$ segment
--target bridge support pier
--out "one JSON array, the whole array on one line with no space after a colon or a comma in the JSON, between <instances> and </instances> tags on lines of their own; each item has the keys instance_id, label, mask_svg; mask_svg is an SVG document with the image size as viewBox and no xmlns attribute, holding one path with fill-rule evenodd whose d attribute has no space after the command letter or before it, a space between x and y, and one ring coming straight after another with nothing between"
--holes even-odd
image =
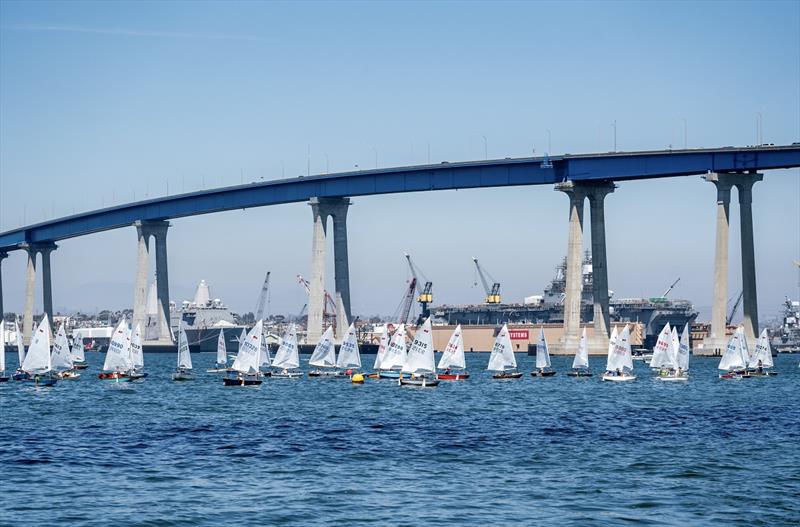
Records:
<instances>
[{"instance_id":1,"label":"bridge support pier","mask_svg":"<svg viewBox=\"0 0 800 527\"><path fill-rule=\"evenodd\" d=\"M4 312L3 294L2 281L2 261L8 257L8 253L0 250L0 324L2 324ZM0 339L4 337L3 328L5 327L0 325Z\"/></svg>"},{"instance_id":2,"label":"bridge support pier","mask_svg":"<svg viewBox=\"0 0 800 527\"><path fill-rule=\"evenodd\" d=\"M555 185L556 190L566 193L570 201L569 225L566 276L565 296L563 304L564 308L563 335L557 344L553 346L553 354L573 354L579 345L580 335L581 303L582 280L581 259L582 250L584 201L586 197L585 189L581 186L569 181Z\"/></svg>"},{"instance_id":3,"label":"bridge support pier","mask_svg":"<svg viewBox=\"0 0 800 527\"><path fill-rule=\"evenodd\" d=\"M589 343L589 353L600 354L607 352L609 341L609 329L610 321L606 246L604 212L604 201L606 196L614 191L616 187L612 182L603 182L599 183L584 185L590 203L591 221L593 291L593 323L594 329L592 338Z\"/></svg>"},{"instance_id":4,"label":"bridge support pier","mask_svg":"<svg viewBox=\"0 0 800 527\"><path fill-rule=\"evenodd\" d=\"M717 194L717 210L714 279L711 330L709 336L704 340L702 348L695 350L695 354L712 355L721 355L725 350L728 341L726 322L727 315L730 206L731 189L736 186L738 191L740 210L740 217L744 329L749 348L753 349L758 333L757 295L752 214L752 185L764 178L762 173L710 173L703 178L716 186Z\"/></svg>"},{"instance_id":5,"label":"bridge support pier","mask_svg":"<svg viewBox=\"0 0 800 527\"><path fill-rule=\"evenodd\" d=\"M309 202L312 212L314 222L312 244L312 263L309 290L307 336L306 340L309 344L318 342L323 333L323 317L325 306L325 270L327 246L327 220L329 216L333 218L334 246L335 295L337 327L335 328L338 340L342 337L348 326L351 318L347 232L346 218L351 201L347 198L312 198Z\"/></svg>"},{"instance_id":6,"label":"bridge support pier","mask_svg":"<svg viewBox=\"0 0 800 527\"><path fill-rule=\"evenodd\" d=\"M54 243L37 243L25 244L20 247L26 251L27 257L26 284L26 295L25 310L23 314L23 340L25 345L29 344L33 329L33 313L35 301L36 275L37 255L42 254L43 281L43 307L52 325L52 283L51 276L50 255L58 246Z\"/></svg>"},{"instance_id":7,"label":"bridge support pier","mask_svg":"<svg viewBox=\"0 0 800 527\"><path fill-rule=\"evenodd\" d=\"M588 343L589 354L603 354L608 351L609 303L604 212L604 201L606 196L614 191L615 186L612 182L578 183L569 181L555 185L556 190L566 193L570 200L569 230L564 307L563 337L553 347L554 354L574 354L579 346L583 285L582 258L584 201L587 197L590 203L592 248L593 282L593 302L594 306L593 331Z\"/></svg>"},{"instance_id":8,"label":"bridge support pier","mask_svg":"<svg viewBox=\"0 0 800 527\"><path fill-rule=\"evenodd\" d=\"M150 237L155 239L156 286L158 310L157 319L157 343L162 344L172 344L172 335L170 330L169 307L169 288L166 239L169 223L165 221L136 221L135 225L137 232L137 265L134 292L134 299L132 328L139 324L144 331L146 319L146 305L148 284L149 262L151 252Z\"/></svg>"}]
</instances>

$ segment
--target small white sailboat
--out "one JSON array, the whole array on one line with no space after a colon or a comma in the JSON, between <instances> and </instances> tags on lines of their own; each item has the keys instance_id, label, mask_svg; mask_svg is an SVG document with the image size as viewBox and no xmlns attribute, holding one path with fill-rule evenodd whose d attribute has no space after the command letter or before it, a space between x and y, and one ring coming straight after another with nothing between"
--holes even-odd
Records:
<instances>
[{"instance_id":1,"label":"small white sailboat","mask_svg":"<svg viewBox=\"0 0 800 527\"><path fill-rule=\"evenodd\" d=\"M71 352L73 360L73 369L78 370L86 369L88 366L85 361L85 353L82 334L77 332L74 336L71 348Z\"/></svg>"},{"instance_id":2,"label":"small white sailboat","mask_svg":"<svg viewBox=\"0 0 800 527\"><path fill-rule=\"evenodd\" d=\"M531 372L531 376L536 377L551 377L556 375L556 371L551 368L551 363L548 345L543 328L540 328L540 332L536 352L536 361L535 365L537 369Z\"/></svg>"},{"instance_id":3,"label":"small white sailboat","mask_svg":"<svg viewBox=\"0 0 800 527\"><path fill-rule=\"evenodd\" d=\"M229 372L236 372L235 374L226 376L223 380L224 386L244 386L259 385L263 382L259 371L263 325L263 321L258 321L255 325L240 343L238 352Z\"/></svg>"},{"instance_id":4,"label":"small white sailboat","mask_svg":"<svg viewBox=\"0 0 800 527\"><path fill-rule=\"evenodd\" d=\"M771 348L767 329L763 329L756 344L755 351L749 364L749 368L744 377L755 377L774 376L778 373L771 370L774 366Z\"/></svg>"},{"instance_id":5,"label":"small white sailboat","mask_svg":"<svg viewBox=\"0 0 800 527\"><path fill-rule=\"evenodd\" d=\"M444 370L436 376L440 380L466 380L470 376L466 369L462 329L460 323L453 332L443 353L437 366L438 370Z\"/></svg>"},{"instance_id":6,"label":"small white sailboat","mask_svg":"<svg viewBox=\"0 0 800 527\"><path fill-rule=\"evenodd\" d=\"M227 352L225 338L223 329L220 330L217 343L216 362L214 368L207 369L207 373L223 373L227 371ZM240 346L242 341L240 340Z\"/></svg>"},{"instance_id":7,"label":"small white sailboat","mask_svg":"<svg viewBox=\"0 0 800 527\"><path fill-rule=\"evenodd\" d=\"M635 380L636 376L633 373L633 363L631 353L631 348L629 340L630 336L630 331L627 323L625 327L619 334L615 340L609 345L609 349L606 370L602 377L602 381L622 382Z\"/></svg>"},{"instance_id":8,"label":"small white sailboat","mask_svg":"<svg viewBox=\"0 0 800 527\"><path fill-rule=\"evenodd\" d=\"M406 375L401 372L403 365L405 364L407 352L406 341L406 331L404 323L400 325L393 334L380 365L379 377L382 378L396 379Z\"/></svg>"},{"instance_id":9,"label":"small white sailboat","mask_svg":"<svg viewBox=\"0 0 800 527\"><path fill-rule=\"evenodd\" d=\"M572 364L572 370L566 374L572 377L591 377L593 374L589 371L588 350L588 346L586 328L583 328L581 337L577 351Z\"/></svg>"},{"instance_id":10,"label":"small white sailboat","mask_svg":"<svg viewBox=\"0 0 800 527\"><path fill-rule=\"evenodd\" d=\"M745 346L742 342L744 339L744 334L738 330L729 339L725 350L718 366L718 369L726 372L719 375L719 379L734 380L741 379L746 370L747 362Z\"/></svg>"},{"instance_id":11,"label":"small white sailboat","mask_svg":"<svg viewBox=\"0 0 800 527\"><path fill-rule=\"evenodd\" d=\"M379 378L383 360L386 354L391 338L387 327L385 325L379 341L379 345L373 366L374 373L369 375L370 378Z\"/></svg>"},{"instance_id":12,"label":"small white sailboat","mask_svg":"<svg viewBox=\"0 0 800 527\"><path fill-rule=\"evenodd\" d=\"M56 376L63 380L76 380L80 378L80 374L73 370L73 360L66 333L63 322L57 332L53 345L51 355L51 364Z\"/></svg>"},{"instance_id":13,"label":"small white sailboat","mask_svg":"<svg viewBox=\"0 0 800 527\"><path fill-rule=\"evenodd\" d=\"M300 363L298 346L295 325L291 323L283 338L274 358L271 365L273 370L270 376L280 378L300 378L304 374L298 370Z\"/></svg>"},{"instance_id":14,"label":"small white sailboat","mask_svg":"<svg viewBox=\"0 0 800 527\"><path fill-rule=\"evenodd\" d=\"M657 379L661 381L688 381L689 358L690 352L688 324L686 324L679 340L676 329L673 327L671 332L670 345L672 353L672 363L673 367L665 373L658 376Z\"/></svg>"},{"instance_id":15,"label":"small white sailboat","mask_svg":"<svg viewBox=\"0 0 800 527\"><path fill-rule=\"evenodd\" d=\"M144 371L144 360L142 338L143 334L139 322L131 333L130 345L131 367L129 374L132 380L139 381L143 381L148 375L148 373Z\"/></svg>"},{"instance_id":16,"label":"small white sailboat","mask_svg":"<svg viewBox=\"0 0 800 527\"><path fill-rule=\"evenodd\" d=\"M28 376L19 380L26 384L33 384L37 386L52 386L56 384L58 380L56 376L52 374L52 359L50 351L50 336L51 332L47 315L45 315L37 327L32 337L31 342L21 368Z\"/></svg>"},{"instance_id":17,"label":"small white sailboat","mask_svg":"<svg viewBox=\"0 0 800 527\"><path fill-rule=\"evenodd\" d=\"M14 322L14 328L18 353L18 368L12 376L13 380L21 380L30 376L22 370L22 365L26 356L22 333L16 320Z\"/></svg>"},{"instance_id":18,"label":"small white sailboat","mask_svg":"<svg viewBox=\"0 0 800 527\"><path fill-rule=\"evenodd\" d=\"M98 379L118 382L129 382L132 380L129 373L133 366L130 356L130 339L127 320L123 317L114 330L106 355L103 367L103 371L98 375Z\"/></svg>"},{"instance_id":19,"label":"small white sailboat","mask_svg":"<svg viewBox=\"0 0 800 527\"><path fill-rule=\"evenodd\" d=\"M495 340L486 370L498 372L491 376L495 379L520 379L523 373L516 371L517 365L510 336L508 331L507 324L504 324Z\"/></svg>"},{"instance_id":20,"label":"small white sailboat","mask_svg":"<svg viewBox=\"0 0 800 527\"><path fill-rule=\"evenodd\" d=\"M361 376L361 382L363 382L363 375L358 372L362 367L357 338L357 334L355 324L351 323L343 339L336 362L336 367L341 370L344 374L352 379L357 374Z\"/></svg>"},{"instance_id":21,"label":"small white sailboat","mask_svg":"<svg viewBox=\"0 0 800 527\"><path fill-rule=\"evenodd\" d=\"M263 376L268 376L272 375L269 369L271 363L271 358L267 341L267 335L263 331L263 321L260 321L262 324L261 340L259 346L259 370Z\"/></svg>"},{"instance_id":22,"label":"small white sailboat","mask_svg":"<svg viewBox=\"0 0 800 527\"><path fill-rule=\"evenodd\" d=\"M336 363L335 347L333 341L333 327L329 326L324 333L315 347L309 360L309 365L313 366L317 368L308 372L309 377L327 377L340 375L335 369Z\"/></svg>"},{"instance_id":23,"label":"small white sailboat","mask_svg":"<svg viewBox=\"0 0 800 527\"><path fill-rule=\"evenodd\" d=\"M436 377L436 364L434 358L434 354L432 330L430 317L419 327L418 327L408 351L402 372L411 375L407 378L401 377L397 382L402 386L433 387L438 386L439 381Z\"/></svg>"},{"instance_id":24,"label":"small white sailboat","mask_svg":"<svg viewBox=\"0 0 800 527\"><path fill-rule=\"evenodd\" d=\"M653 354L649 364L652 369L662 371L668 371L674 367L673 359L673 355L671 347L671 335L672 329L668 321L660 332L656 343L653 349Z\"/></svg>"},{"instance_id":25,"label":"small white sailboat","mask_svg":"<svg viewBox=\"0 0 800 527\"><path fill-rule=\"evenodd\" d=\"M179 332L177 360L177 367L175 372L173 373L172 378L175 381L180 381L195 380L196 377L193 370L190 351L187 337L182 324L181 325Z\"/></svg>"}]
</instances>

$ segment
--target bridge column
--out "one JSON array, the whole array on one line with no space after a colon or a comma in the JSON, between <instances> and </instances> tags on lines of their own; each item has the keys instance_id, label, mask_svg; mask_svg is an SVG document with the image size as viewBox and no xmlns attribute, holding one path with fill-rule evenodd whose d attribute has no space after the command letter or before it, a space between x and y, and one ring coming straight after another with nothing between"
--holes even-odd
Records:
<instances>
[{"instance_id":1,"label":"bridge column","mask_svg":"<svg viewBox=\"0 0 800 527\"><path fill-rule=\"evenodd\" d=\"M608 329L610 324L607 264L604 213L604 200L606 196L614 191L616 187L612 182L602 182L582 185L586 190L590 203L591 221L592 257L593 287L593 301L594 305L593 324L594 328L593 337L590 342L590 352L600 354L607 352L609 337Z\"/></svg>"},{"instance_id":2,"label":"bridge column","mask_svg":"<svg viewBox=\"0 0 800 527\"><path fill-rule=\"evenodd\" d=\"M2 284L2 260L8 257L8 253L0 250L0 338L4 338L4 334L3 332L4 326L2 326L4 313L3 293Z\"/></svg>"},{"instance_id":3,"label":"bridge column","mask_svg":"<svg viewBox=\"0 0 800 527\"><path fill-rule=\"evenodd\" d=\"M156 249L156 288L158 308L158 341L172 343L172 334L170 328L170 309L167 251L167 232L170 225L167 221L151 222L150 228L155 239Z\"/></svg>"},{"instance_id":4,"label":"bridge column","mask_svg":"<svg viewBox=\"0 0 800 527\"><path fill-rule=\"evenodd\" d=\"M576 352L580 338L581 298L582 286L582 243L584 202L586 195L585 189L569 181L555 185L555 189L566 193L570 200L568 247L564 307L563 336L554 348L554 353L569 354Z\"/></svg>"},{"instance_id":5,"label":"bridge column","mask_svg":"<svg viewBox=\"0 0 800 527\"><path fill-rule=\"evenodd\" d=\"M334 237L334 262L335 284L335 296L337 315L337 335L338 341L342 339L351 321L351 313L347 229L346 219L348 210L351 203L349 199L343 198L330 206L330 213L333 219Z\"/></svg>"},{"instance_id":6,"label":"bridge column","mask_svg":"<svg viewBox=\"0 0 800 527\"><path fill-rule=\"evenodd\" d=\"M38 244L38 251L41 255L42 263L43 305L43 310L52 325L53 322L53 312L52 289L51 266L50 255L57 247L56 243Z\"/></svg>"},{"instance_id":7,"label":"bridge column","mask_svg":"<svg viewBox=\"0 0 800 527\"><path fill-rule=\"evenodd\" d=\"M31 336L33 329L33 313L35 298L36 268L36 262L37 250L34 245L24 244L21 248L26 251L27 258L26 281L26 286L25 309L23 315L23 341L26 346L30 343Z\"/></svg>"},{"instance_id":8,"label":"bridge column","mask_svg":"<svg viewBox=\"0 0 800 527\"><path fill-rule=\"evenodd\" d=\"M741 245L744 329L750 350L754 348L759 332L756 279L752 209L752 188L753 184L763 179L763 174L757 173L741 174L737 177L736 185L738 193L740 210L740 225Z\"/></svg>"},{"instance_id":9,"label":"bridge column","mask_svg":"<svg viewBox=\"0 0 800 527\"><path fill-rule=\"evenodd\" d=\"M134 223L137 231L137 262L135 283L132 328L139 324L144 330L146 319L146 309L149 269L149 263L151 251L150 240L152 236L155 240L156 277L158 304L157 326L158 342L163 343L172 343L172 338L170 330L169 309L169 292L166 239L169 223L165 221L138 221Z\"/></svg>"},{"instance_id":10,"label":"bridge column","mask_svg":"<svg viewBox=\"0 0 800 527\"><path fill-rule=\"evenodd\" d=\"M758 335L758 318L753 229L752 220L752 184L763 179L763 173L710 173L703 178L714 184L717 190L717 219L715 253L714 286L711 327L710 335L704 340L703 347L698 353L713 355L718 355L723 353L727 344L726 327L728 288L729 228L730 198L732 186L736 186L739 194L741 233L742 280L744 307L744 329L748 344L752 348Z\"/></svg>"},{"instance_id":11,"label":"bridge column","mask_svg":"<svg viewBox=\"0 0 800 527\"><path fill-rule=\"evenodd\" d=\"M328 210L323 199L313 198L308 202L312 209L313 223L311 275L309 281L309 293L306 343L317 343L322 335L325 298L325 270Z\"/></svg>"}]
</instances>

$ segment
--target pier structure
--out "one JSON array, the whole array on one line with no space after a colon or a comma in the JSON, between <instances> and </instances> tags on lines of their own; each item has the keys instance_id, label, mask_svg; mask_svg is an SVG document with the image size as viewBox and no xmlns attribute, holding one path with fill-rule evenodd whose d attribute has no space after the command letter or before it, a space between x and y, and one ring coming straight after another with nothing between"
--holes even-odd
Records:
<instances>
[{"instance_id":1,"label":"pier structure","mask_svg":"<svg viewBox=\"0 0 800 527\"><path fill-rule=\"evenodd\" d=\"M711 355L721 355L725 350L728 340L726 323L728 294L730 201L732 188L736 187L738 195L740 219L741 255L744 325L744 331L749 349L753 349L759 334L755 261L752 209L752 186L763 179L763 174L756 172L713 172L704 176L705 180L716 185L716 231L712 315L710 335L703 341L703 348L694 350L696 354Z\"/></svg>"},{"instance_id":2,"label":"pier structure","mask_svg":"<svg viewBox=\"0 0 800 527\"><path fill-rule=\"evenodd\" d=\"M568 181L555 185L555 190L566 193L569 198L569 223L564 306L563 336L552 347L553 354L575 354L580 341L582 274L583 220L585 199L589 199L590 207L593 283L593 331L588 343L589 354L599 354L607 351L609 340L609 302L605 235L604 202L606 196L614 191L616 186L612 181L580 182Z\"/></svg>"},{"instance_id":3,"label":"pier structure","mask_svg":"<svg viewBox=\"0 0 800 527\"><path fill-rule=\"evenodd\" d=\"M608 345L609 311L604 215L604 200L619 181L702 175L717 186L717 233L711 346L699 352L714 354L724 350L730 189L737 186L740 207L745 324L748 341L753 341L758 334L757 303L752 216L752 185L763 177L759 171L800 167L800 144L780 146L735 147L553 156L534 158L502 159L365 170L252 183L150 199L59 218L0 233L0 255L19 249L27 253L26 291L23 328L26 344L32 332L38 254L42 258L43 310L52 317L52 284L50 274L50 255L56 248L56 241L134 225L137 232L137 265L134 283L134 324L144 324L151 236L155 241L155 251L158 309L158 337L152 344L172 344L169 317L169 289L166 236L171 219L218 212L289 203L307 202L312 206L313 228L308 333L308 343L314 343L322 333L325 292L325 265L328 217L333 218L337 333L341 338L351 318L346 219L351 197L439 190L554 184L570 198L567 274L565 296L564 337L555 343L553 352L574 353L579 341L582 245L584 201L590 201L593 267L594 329L589 345L592 353L602 352Z\"/></svg>"},{"instance_id":4,"label":"pier structure","mask_svg":"<svg viewBox=\"0 0 800 527\"><path fill-rule=\"evenodd\" d=\"M307 334L307 343L316 343L322 335L325 298L325 284L328 225L328 218L332 218L333 226L335 300L336 310L336 339L341 340L351 320L350 287L347 233L347 213L351 202L349 198L324 198L314 197L308 202L312 209L313 225L311 271L309 287Z\"/></svg>"},{"instance_id":5,"label":"pier structure","mask_svg":"<svg viewBox=\"0 0 800 527\"><path fill-rule=\"evenodd\" d=\"M146 316L148 281L151 249L150 238L154 238L155 250L156 284L157 307L156 324L157 328L155 341L146 341L142 345L170 345L173 341L170 326L168 265L167 258L167 233L170 226L169 222L163 220L147 221L134 221L137 235L137 261L134 285L134 293L132 329L138 324L144 333L147 316Z\"/></svg>"},{"instance_id":6,"label":"pier structure","mask_svg":"<svg viewBox=\"0 0 800 527\"><path fill-rule=\"evenodd\" d=\"M43 242L39 243L23 243L20 248L25 251L27 258L25 305L23 315L23 341L25 345L29 345L33 329L33 322L37 268L37 255L41 256L42 282L42 301L44 313L48 315L51 325L53 312L51 266L50 255L58 246L52 242Z\"/></svg>"}]
</instances>

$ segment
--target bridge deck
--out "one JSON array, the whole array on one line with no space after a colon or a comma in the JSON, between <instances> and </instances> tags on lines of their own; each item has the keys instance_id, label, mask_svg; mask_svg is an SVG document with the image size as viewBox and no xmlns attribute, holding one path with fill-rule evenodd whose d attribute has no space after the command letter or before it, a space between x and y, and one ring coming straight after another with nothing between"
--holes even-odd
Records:
<instances>
[{"instance_id":1,"label":"bridge deck","mask_svg":"<svg viewBox=\"0 0 800 527\"><path fill-rule=\"evenodd\" d=\"M716 171L752 171L800 167L800 143L786 146L776 146L632 152L507 159L390 168L293 178L225 187L152 199L86 212L0 233L0 251L16 250L24 243L55 241L131 225L134 221L169 219L237 209L306 201L313 197L346 197L393 193L508 186L551 184L567 180L578 181L606 180L617 181L693 175Z\"/></svg>"}]
</instances>

